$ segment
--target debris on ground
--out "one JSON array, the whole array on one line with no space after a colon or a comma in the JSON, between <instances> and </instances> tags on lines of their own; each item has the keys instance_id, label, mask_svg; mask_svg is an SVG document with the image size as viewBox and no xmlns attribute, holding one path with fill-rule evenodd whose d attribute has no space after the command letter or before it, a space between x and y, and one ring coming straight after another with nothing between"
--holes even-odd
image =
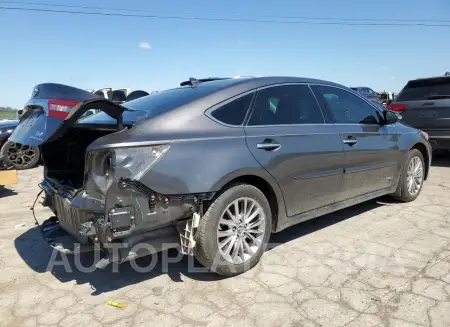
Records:
<instances>
[{"instance_id":1,"label":"debris on ground","mask_svg":"<svg viewBox=\"0 0 450 327\"><path fill-rule=\"evenodd\" d=\"M113 301L107 301L107 303L110 307L111 306L119 308L125 308L126 306L127 305L123 304Z\"/></svg>"}]
</instances>

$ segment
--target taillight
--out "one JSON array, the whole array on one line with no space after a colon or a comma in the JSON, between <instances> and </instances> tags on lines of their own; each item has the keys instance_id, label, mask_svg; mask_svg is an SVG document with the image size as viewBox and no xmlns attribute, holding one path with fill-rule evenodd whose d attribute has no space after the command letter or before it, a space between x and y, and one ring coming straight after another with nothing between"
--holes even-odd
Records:
<instances>
[{"instance_id":1,"label":"taillight","mask_svg":"<svg viewBox=\"0 0 450 327\"><path fill-rule=\"evenodd\" d=\"M403 104L390 104L392 105L388 106L388 109L392 111L404 111L406 110L406 106Z\"/></svg>"},{"instance_id":2,"label":"taillight","mask_svg":"<svg viewBox=\"0 0 450 327\"><path fill-rule=\"evenodd\" d=\"M55 118L64 119L68 116L73 107L74 107L79 103L75 101L62 100L58 100L50 99L52 100L48 100L48 116L51 117Z\"/></svg>"}]
</instances>

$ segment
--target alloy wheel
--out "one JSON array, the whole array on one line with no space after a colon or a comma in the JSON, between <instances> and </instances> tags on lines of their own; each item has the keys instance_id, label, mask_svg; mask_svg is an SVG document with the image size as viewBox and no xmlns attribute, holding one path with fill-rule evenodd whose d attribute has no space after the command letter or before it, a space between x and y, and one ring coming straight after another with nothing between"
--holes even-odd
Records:
<instances>
[{"instance_id":1,"label":"alloy wheel","mask_svg":"<svg viewBox=\"0 0 450 327\"><path fill-rule=\"evenodd\" d=\"M7 158L15 167L20 168L25 168L34 160L36 155L36 151L34 147L25 145L22 145L18 143L14 143L9 146L7 153Z\"/></svg>"},{"instance_id":2,"label":"alloy wheel","mask_svg":"<svg viewBox=\"0 0 450 327\"><path fill-rule=\"evenodd\" d=\"M228 262L234 264L239 264L247 261L252 258L262 245L265 233L266 219L264 212L260 204L254 199L246 197L242 197L235 200L224 210L219 221L217 233L217 240L219 251L223 258Z\"/></svg>"},{"instance_id":3,"label":"alloy wheel","mask_svg":"<svg viewBox=\"0 0 450 327\"><path fill-rule=\"evenodd\" d=\"M423 164L421 159L417 156L415 156L410 160L407 171L407 186L408 192L412 195L416 195L420 190L423 182L424 174Z\"/></svg>"}]
</instances>

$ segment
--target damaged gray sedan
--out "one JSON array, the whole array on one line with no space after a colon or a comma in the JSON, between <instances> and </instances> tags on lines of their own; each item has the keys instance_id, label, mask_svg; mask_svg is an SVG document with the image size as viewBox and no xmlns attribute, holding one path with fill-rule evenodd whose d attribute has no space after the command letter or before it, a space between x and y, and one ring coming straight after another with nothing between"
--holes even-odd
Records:
<instances>
[{"instance_id":1,"label":"damaged gray sedan","mask_svg":"<svg viewBox=\"0 0 450 327\"><path fill-rule=\"evenodd\" d=\"M45 193L44 206L48 206L56 215L50 223L61 227L74 243L88 249L98 244L105 254L96 266L103 267L112 262L122 262L175 246L187 254L193 254L206 267L220 274L231 276L252 268L262 256L271 234L297 223L389 193L403 201L412 201L418 196L427 177L431 161L430 147L425 133L400 123L397 114L379 108L346 87L329 82L293 77L262 77L258 78L222 79L203 82L192 79L181 87L137 99L120 105L106 99L92 98L92 93L60 84L41 84L34 89L20 122L10 139L15 142L40 147L45 171L41 187ZM68 252L71 244L66 241L52 240L53 247ZM88 110L101 111L96 114L82 118ZM135 250L138 243L150 245Z\"/></svg>"}]
</instances>

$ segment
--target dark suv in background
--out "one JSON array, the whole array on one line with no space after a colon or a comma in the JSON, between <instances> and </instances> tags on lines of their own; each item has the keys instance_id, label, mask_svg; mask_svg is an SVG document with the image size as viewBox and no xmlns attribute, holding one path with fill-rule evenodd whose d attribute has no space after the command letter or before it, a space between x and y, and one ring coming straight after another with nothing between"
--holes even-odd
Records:
<instances>
[{"instance_id":1,"label":"dark suv in background","mask_svg":"<svg viewBox=\"0 0 450 327\"><path fill-rule=\"evenodd\" d=\"M439 76L437 77L422 78L409 81L399 94L395 100L389 107L390 110L398 112L401 114L403 122L409 125L424 131L429 135L429 140L434 150L450 150L450 76Z\"/></svg>"}]
</instances>

